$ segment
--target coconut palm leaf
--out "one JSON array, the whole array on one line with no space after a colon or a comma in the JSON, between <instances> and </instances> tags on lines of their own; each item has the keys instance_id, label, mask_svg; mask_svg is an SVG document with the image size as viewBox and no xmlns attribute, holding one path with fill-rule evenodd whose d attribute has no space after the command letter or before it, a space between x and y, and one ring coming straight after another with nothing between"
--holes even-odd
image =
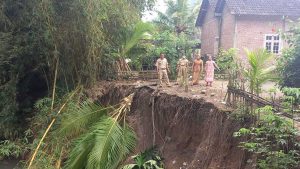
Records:
<instances>
[{"instance_id":1,"label":"coconut palm leaf","mask_svg":"<svg viewBox=\"0 0 300 169\"><path fill-rule=\"evenodd\" d=\"M167 28L171 29L173 28L175 23L174 22L170 17L163 13L159 11L156 11L156 12L158 16L153 22L158 25L163 26Z\"/></svg>"},{"instance_id":2,"label":"coconut palm leaf","mask_svg":"<svg viewBox=\"0 0 300 169\"><path fill-rule=\"evenodd\" d=\"M139 169L138 165L136 164L129 164L125 166L121 169Z\"/></svg>"},{"instance_id":3,"label":"coconut palm leaf","mask_svg":"<svg viewBox=\"0 0 300 169\"><path fill-rule=\"evenodd\" d=\"M89 169L115 169L119 164L126 156L129 152L133 150L135 145L135 135L131 128L125 125L122 128L116 119L106 116L107 117L102 117L101 121L95 124L95 125L92 129L92 131L84 135L79 139L75 143L75 147L70 153L69 158L66 164L66 169L80 169L84 168Z\"/></svg>"},{"instance_id":4,"label":"coconut palm leaf","mask_svg":"<svg viewBox=\"0 0 300 169\"><path fill-rule=\"evenodd\" d=\"M59 128L58 135L64 137L72 137L77 136L83 132L89 129L94 123L99 121L103 115L106 115L108 110L113 108L109 107L105 108L90 101L85 101L83 102L78 104L74 103L70 103L63 116L61 120L61 123Z\"/></svg>"},{"instance_id":5,"label":"coconut palm leaf","mask_svg":"<svg viewBox=\"0 0 300 169\"><path fill-rule=\"evenodd\" d=\"M128 39L125 44L124 49L123 47L122 54L123 56L127 54L134 46L138 44L138 42L146 36L148 35L145 33L151 33L154 29L153 25L149 23L140 22L136 24L132 35Z\"/></svg>"},{"instance_id":6,"label":"coconut palm leaf","mask_svg":"<svg viewBox=\"0 0 300 169\"><path fill-rule=\"evenodd\" d=\"M62 131L70 131L71 133L72 126L80 127L81 126L85 128L87 132L79 137L74 143L74 147L69 154L65 169L112 169L116 169L121 161L125 158L128 153L134 149L136 137L132 129L128 127L125 120L126 114L129 110L132 100L133 95L130 95L123 99L118 106L119 108L113 109L109 109L114 111L108 111L93 103L89 102L82 103L79 107L70 110L70 115L64 117L67 122L68 118L71 122L62 123ZM76 116L74 120L72 120L72 114ZM76 124L77 120L80 124ZM86 121L90 119L90 122Z\"/></svg>"},{"instance_id":7,"label":"coconut palm leaf","mask_svg":"<svg viewBox=\"0 0 300 169\"><path fill-rule=\"evenodd\" d=\"M244 70L244 76L248 79L249 83L250 92L253 93L259 94L261 90L261 86L268 81L273 81L277 79L276 73L274 73L275 69L275 66L269 66L270 62L269 62L273 57L273 55L267 51L262 49L255 51L250 51L246 49L247 56L247 60L249 64L249 68Z\"/></svg>"},{"instance_id":8,"label":"coconut palm leaf","mask_svg":"<svg viewBox=\"0 0 300 169\"><path fill-rule=\"evenodd\" d=\"M175 1L171 0L166 1L167 9L165 13L157 12L158 16L157 18L154 22L162 28L168 29L173 28L177 33L188 32L193 32L194 26L194 22L191 22L197 19L196 18L199 12L200 7L200 3L199 2L192 6L187 5L189 4L187 0L179 0Z\"/></svg>"}]
</instances>

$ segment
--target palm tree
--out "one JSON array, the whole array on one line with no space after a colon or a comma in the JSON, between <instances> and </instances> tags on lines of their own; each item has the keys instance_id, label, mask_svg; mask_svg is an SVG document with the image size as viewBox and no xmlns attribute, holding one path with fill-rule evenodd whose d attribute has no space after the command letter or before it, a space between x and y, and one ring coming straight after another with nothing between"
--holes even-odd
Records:
<instances>
[{"instance_id":1,"label":"palm tree","mask_svg":"<svg viewBox=\"0 0 300 169\"><path fill-rule=\"evenodd\" d=\"M159 28L160 32L171 32L175 34L176 38L176 43L175 47L177 51L177 55L183 54L187 55L189 50L194 47L199 40L198 35L199 37L200 31L195 26L194 20L195 21L200 8L200 0L195 3L191 3L190 0L170 0L166 1L167 9L165 13L157 11L158 17L153 21Z\"/></svg>"},{"instance_id":2,"label":"palm tree","mask_svg":"<svg viewBox=\"0 0 300 169\"><path fill-rule=\"evenodd\" d=\"M84 103L79 106L73 106L66 115L62 120L61 126L59 128L58 134L60 138L64 137L67 138L80 137L74 142L74 147L69 154L69 157L66 163L66 169L83 169L81 168L92 169L96 168L103 169L116 169L122 160L134 149L136 138L134 132L126 123L125 119L132 100L132 95L131 95L122 101L119 108L115 109L112 107L106 109L91 102Z\"/></svg>"},{"instance_id":3,"label":"palm tree","mask_svg":"<svg viewBox=\"0 0 300 169\"><path fill-rule=\"evenodd\" d=\"M190 7L189 4L188 0L176 0L176 2L172 0L169 0L165 3L167 3L167 9L166 13L163 13L159 11L157 11L158 15L158 18L153 22L157 24L162 28L165 29L172 29L178 34L185 32L184 33L190 34L194 33L194 22L197 16L198 12L200 8L200 2L195 5L194 7Z\"/></svg>"},{"instance_id":4,"label":"palm tree","mask_svg":"<svg viewBox=\"0 0 300 169\"><path fill-rule=\"evenodd\" d=\"M133 50L137 48L138 48L139 42L144 39L151 39L151 33L152 33L154 29L153 25L149 23L139 22L134 25L134 27L130 30L126 30L121 39L123 44L122 45L119 50L115 53L113 54L116 56L117 64L117 71L126 72L131 70L125 61L125 58L129 58L129 54L135 56L140 54L138 50Z\"/></svg>"},{"instance_id":5,"label":"palm tree","mask_svg":"<svg viewBox=\"0 0 300 169\"><path fill-rule=\"evenodd\" d=\"M40 168L46 165L51 166L56 162L56 168L60 168L62 159L67 158L64 168L69 169L92 169L96 168L103 169L116 169L124 159L135 147L136 137L134 131L126 124L126 114L128 113L132 100L133 94L125 98L116 106L104 108L90 101L78 101L83 99L82 97L74 98L75 92L72 92L65 103L60 107L57 114L45 132L43 137L39 143L39 145L42 143L49 130L56 119L60 122L55 127L50 133L49 139L43 143L43 150L39 150L40 146L37 146L31 159L28 168ZM61 112L63 116L58 116ZM58 152L62 155L57 156ZM67 155L66 155L62 152L67 152ZM68 99L72 97L72 100Z\"/></svg>"},{"instance_id":6,"label":"palm tree","mask_svg":"<svg viewBox=\"0 0 300 169\"><path fill-rule=\"evenodd\" d=\"M263 84L269 81L274 80L276 79L276 75L274 71L276 67L272 65L273 66L268 66L269 63L270 65L270 61L273 57L273 55L269 52L263 49L262 49L255 51L250 51L246 49L247 56L247 60L249 64L249 68L248 68L244 70L244 74L249 83L250 92L253 94L254 93L258 95L261 91L262 84Z\"/></svg>"},{"instance_id":7,"label":"palm tree","mask_svg":"<svg viewBox=\"0 0 300 169\"><path fill-rule=\"evenodd\" d=\"M153 32L154 28L152 24L150 23L139 22L134 26L133 30L127 32L130 32L126 34L124 38L124 43L121 49L121 56L126 56L130 51L131 50L141 41L139 40L145 39L149 39L150 36L151 38L151 33Z\"/></svg>"}]
</instances>

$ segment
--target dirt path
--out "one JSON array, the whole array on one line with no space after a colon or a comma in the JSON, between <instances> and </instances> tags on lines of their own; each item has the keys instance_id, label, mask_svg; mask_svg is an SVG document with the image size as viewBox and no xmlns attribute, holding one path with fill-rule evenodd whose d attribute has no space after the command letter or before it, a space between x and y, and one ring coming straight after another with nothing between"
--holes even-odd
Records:
<instances>
[{"instance_id":1,"label":"dirt path","mask_svg":"<svg viewBox=\"0 0 300 169\"><path fill-rule=\"evenodd\" d=\"M175 95L186 98L195 99L204 99L208 102L210 102L214 104L220 108L225 110L230 109L229 107L225 105L224 99L226 94L227 88L227 81L216 81L213 85L212 87L206 87L204 83L202 83L199 85L188 86L188 92L185 91L185 88L175 84L175 82L171 82L171 87L167 87L165 84L163 87L158 88L162 93L166 93L171 95ZM149 86L154 89L157 89L156 82L137 81L137 82L133 83L138 86Z\"/></svg>"}]
</instances>

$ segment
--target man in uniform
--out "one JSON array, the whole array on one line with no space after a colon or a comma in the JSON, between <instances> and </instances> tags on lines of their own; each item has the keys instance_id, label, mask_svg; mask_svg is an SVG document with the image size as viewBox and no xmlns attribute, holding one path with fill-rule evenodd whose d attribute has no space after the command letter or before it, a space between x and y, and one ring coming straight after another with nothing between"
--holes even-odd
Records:
<instances>
[{"instance_id":1,"label":"man in uniform","mask_svg":"<svg viewBox=\"0 0 300 169\"><path fill-rule=\"evenodd\" d=\"M187 83L187 78L188 64L189 62L186 58L186 56L182 56L184 57L180 58L177 64L178 76L177 81L181 87L184 85L186 86L188 82Z\"/></svg>"},{"instance_id":2,"label":"man in uniform","mask_svg":"<svg viewBox=\"0 0 300 169\"><path fill-rule=\"evenodd\" d=\"M165 58L163 53L161 53L159 58L156 63L156 67L159 77L159 84L161 88L162 86L162 79L164 78L168 87L170 87L171 86L169 80L168 75L169 69L167 59Z\"/></svg>"}]
</instances>

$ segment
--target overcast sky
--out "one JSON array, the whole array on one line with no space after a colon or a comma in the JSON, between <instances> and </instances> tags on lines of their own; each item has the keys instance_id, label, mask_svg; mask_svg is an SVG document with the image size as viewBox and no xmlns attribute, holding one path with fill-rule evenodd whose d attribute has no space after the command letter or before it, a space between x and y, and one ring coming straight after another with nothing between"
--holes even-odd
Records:
<instances>
[{"instance_id":1,"label":"overcast sky","mask_svg":"<svg viewBox=\"0 0 300 169\"><path fill-rule=\"evenodd\" d=\"M145 12L144 17L143 15L143 20L146 21L150 21L154 19L157 15L157 12L156 14L155 10L157 10L161 12L165 12L167 7L164 1L165 0L157 0L157 2L156 2L154 7L154 11L153 11L149 12Z\"/></svg>"},{"instance_id":2,"label":"overcast sky","mask_svg":"<svg viewBox=\"0 0 300 169\"><path fill-rule=\"evenodd\" d=\"M166 0L156 0L155 6L154 7L154 11L148 12L145 12L143 18L142 17L143 21L150 21L154 19L156 16L157 18L157 12L156 14L155 10L157 10L161 12L165 12L167 8L165 1ZM191 5L196 4L194 3L199 2L202 0L188 0L188 3Z\"/></svg>"}]
</instances>

